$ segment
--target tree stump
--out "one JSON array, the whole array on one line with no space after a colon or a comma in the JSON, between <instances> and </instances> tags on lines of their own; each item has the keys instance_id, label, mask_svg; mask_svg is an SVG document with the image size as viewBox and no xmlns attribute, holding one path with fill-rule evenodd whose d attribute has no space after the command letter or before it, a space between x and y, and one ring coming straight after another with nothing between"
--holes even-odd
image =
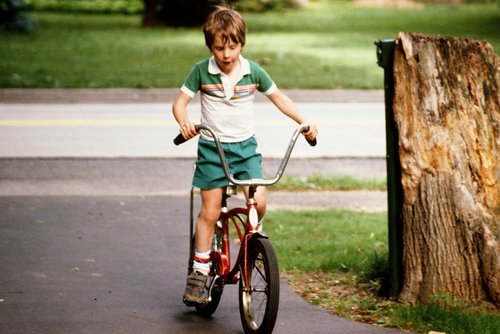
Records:
<instances>
[{"instance_id":1,"label":"tree stump","mask_svg":"<svg viewBox=\"0 0 500 334\"><path fill-rule=\"evenodd\" d=\"M487 42L455 38L433 37L410 33L400 33L395 45L394 60L394 96L393 107L398 136L404 198L403 211L403 288L399 298L403 303L414 304L425 303L434 295L443 292L457 300L476 301L487 301L500 307L500 129L500 62L492 47Z\"/></svg>"}]
</instances>

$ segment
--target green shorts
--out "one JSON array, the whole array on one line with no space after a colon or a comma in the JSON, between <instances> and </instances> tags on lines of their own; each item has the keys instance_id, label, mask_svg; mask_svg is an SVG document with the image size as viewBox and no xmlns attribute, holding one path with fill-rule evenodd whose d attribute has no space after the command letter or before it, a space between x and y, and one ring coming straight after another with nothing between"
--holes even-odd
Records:
<instances>
[{"instance_id":1,"label":"green shorts","mask_svg":"<svg viewBox=\"0 0 500 334\"><path fill-rule=\"evenodd\" d=\"M244 141L235 143L222 143L230 171L236 179L243 180L258 178L263 178L262 165L262 155L256 152L257 144L255 137L252 137ZM193 186L203 189L213 189L225 186L229 183L224 173L215 145L213 141L206 140L200 137L198 144L198 156L193 181Z\"/></svg>"}]
</instances>

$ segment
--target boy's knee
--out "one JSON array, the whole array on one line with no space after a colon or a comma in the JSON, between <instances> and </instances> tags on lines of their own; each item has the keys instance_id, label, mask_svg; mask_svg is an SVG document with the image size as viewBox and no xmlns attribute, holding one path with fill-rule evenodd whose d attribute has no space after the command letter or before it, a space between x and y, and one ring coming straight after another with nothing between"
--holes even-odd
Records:
<instances>
[{"instance_id":1,"label":"boy's knee","mask_svg":"<svg viewBox=\"0 0 500 334\"><path fill-rule=\"evenodd\" d=\"M223 191L220 188L209 190L202 190L201 194L202 198L202 204L200 212L199 220L205 223L210 224L215 224L220 215L222 192Z\"/></svg>"},{"instance_id":2,"label":"boy's knee","mask_svg":"<svg viewBox=\"0 0 500 334\"><path fill-rule=\"evenodd\" d=\"M203 209L200 211L200 215L199 217L200 221L201 221L208 224L215 224L220 214L220 210L217 210Z\"/></svg>"},{"instance_id":3,"label":"boy's knee","mask_svg":"<svg viewBox=\"0 0 500 334\"><path fill-rule=\"evenodd\" d=\"M264 216L266 212L267 208L267 205L265 197L259 200L257 206L257 211L259 220L261 220Z\"/></svg>"},{"instance_id":4,"label":"boy's knee","mask_svg":"<svg viewBox=\"0 0 500 334\"><path fill-rule=\"evenodd\" d=\"M266 193L264 189L258 189L260 190L256 193L257 207L257 211L259 219L260 220L263 218L266 212L267 205L266 198Z\"/></svg>"}]
</instances>

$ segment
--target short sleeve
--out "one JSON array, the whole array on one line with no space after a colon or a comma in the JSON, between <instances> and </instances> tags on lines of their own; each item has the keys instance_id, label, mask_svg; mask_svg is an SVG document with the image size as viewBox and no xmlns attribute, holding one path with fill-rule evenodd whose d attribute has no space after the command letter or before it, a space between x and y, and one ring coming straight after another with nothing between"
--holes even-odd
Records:
<instances>
[{"instance_id":1,"label":"short sleeve","mask_svg":"<svg viewBox=\"0 0 500 334\"><path fill-rule=\"evenodd\" d=\"M201 83L201 77L200 68L199 64L196 64L188 75L181 89L181 91L192 98L198 91L200 89Z\"/></svg>"},{"instance_id":2,"label":"short sleeve","mask_svg":"<svg viewBox=\"0 0 500 334\"><path fill-rule=\"evenodd\" d=\"M269 74L259 65L257 63L251 62L251 72L253 77L254 75L254 79L259 85L258 90L266 95L270 95L276 90L276 86Z\"/></svg>"}]
</instances>

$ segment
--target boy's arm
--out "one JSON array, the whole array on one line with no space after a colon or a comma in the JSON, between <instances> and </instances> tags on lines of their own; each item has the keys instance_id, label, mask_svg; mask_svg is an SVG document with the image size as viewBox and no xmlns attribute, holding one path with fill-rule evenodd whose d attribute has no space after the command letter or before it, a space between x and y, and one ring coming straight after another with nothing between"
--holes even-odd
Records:
<instances>
[{"instance_id":1,"label":"boy's arm","mask_svg":"<svg viewBox=\"0 0 500 334\"><path fill-rule=\"evenodd\" d=\"M318 132L317 127L313 124L308 123L304 118L291 99L283 93L278 89L277 89L270 95L268 97L271 101L281 112L289 117L299 124L303 124L307 123L310 127L308 132L304 133L304 135L308 140L312 140L316 138Z\"/></svg>"},{"instance_id":2,"label":"boy's arm","mask_svg":"<svg viewBox=\"0 0 500 334\"><path fill-rule=\"evenodd\" d=\"M187 111L187 107L191 99L189 96L182 92L180 92L173 104L172 109L173 115L180 127L180 132L185 139L190 139L196 136L197 132L195 128L195 124L190 122Z\"/></svg>"}]
</instances>

